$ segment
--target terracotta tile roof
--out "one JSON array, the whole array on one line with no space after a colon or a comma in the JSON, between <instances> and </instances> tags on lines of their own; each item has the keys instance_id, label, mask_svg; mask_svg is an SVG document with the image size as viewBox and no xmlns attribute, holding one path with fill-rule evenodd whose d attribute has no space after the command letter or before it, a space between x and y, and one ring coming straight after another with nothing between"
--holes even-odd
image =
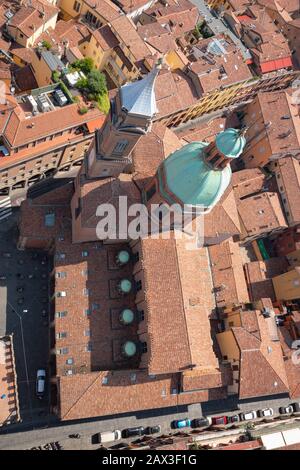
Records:
<instances>
[{"instance_id":1,"label":"terracotta tile roof","mask_svg":"<svg viewBox=\"0 0 300 470\"><path fill-rule=\"evenodd\" d=\"M149 177L154 175L160 163L173 152L181 147L181 143L173 131L172 131L159 122L154 122L152 126L151 132L144 136L139 140L132 153L133 169L133 173L136 175L135 178Z\"/></svg>"},{"instance_id":2,"label":"terracotta tile roof","mask_svg":"<svg viewBox=\"0 0 300 470\"><path fill-rule=\"evenodd\" d=\"M286 371L290 392L290 397L295 399L300 397L300 364L295 364L292 359L292 355L296 352L291 347L293 340L286 326L279 327L279 334L280 342L282 347L284 358L284 363Z\"/></svg>"},{"instance_id":3,"label":"terracotta tile roof","mask_svg":"<svg viewBox=\"0 0 300 470\"><path fill-rule=\"evenodd\" d=\"M231 367L221 366L219 369L211 369L207 368L203 370L197 368L191 371L183 371L181 378L183 392L202 389L208 389L221 387L231 385L233 380Z\"/></svg>"},{"instance_id":4,"label":"terracotta tile roof","mask_svg":"<svg viewBox=\"0 0 300 470\"><path fill-rule=\"evenodd\" d=\"M21 68L16 71L14 75L17 86L20 91L26 91L34 89L38 87L38 85L36 81L33 73L29 64L26 66Z\"/></svg>"},{"instance_id":5,"label":"terracotta tile roof","mask_svg":"<svg viewBox=\"0 0 300 470\"><path fill-rule=\"evenodd\" d=\"M55 6L44 0L31 0L31 5L22 6L14 15L9 22L9 26L15 27L21 31L27 38L30 38L38 28L39 28L46 22L58 14L58 8Z\"/></svg>"},{"instance_id":6,"label":"terracotta tile roof","mask_svg":"<svg viewBox=\"0 0 300 470\"><path fill-rule=\"evenodd\" d=\"M201 122L199 123L195 122L188 126L181 129L176 130L177 135L186 142L201 141L211 142L215 140L216 134L229 127L236 127L240 124L234 112L229 118L221 116L212 118L205 123Z\"/></svg>"},{"instance_id":7,"label":"terracotta tile roof","mask_svg":"<svg viewBox=\"0 0 300 470\"><path fill-rule=\"evenodd\" d=\"M119 16L110 22L112 30L115 35L119 41L127 46L130 50L134 57L136 62L144 60L144 58L152 52L147 45L140 36L137 31L137 27L127 16L123 15Z\"/></svg>"},{"instance_id":8,"label":"terracotta tile roof","mask_svg":"<svg viewBox=\"0 0 300 470\"><path fill-rule=\"evenodd\" d=\"M117 2L125 13L130 13L145 6L149 3L149 0L117 0Z\"/></svg>"},{"instance_id":9,"label":"terracotta tile roof","mask_svg":"<svg viewBox=\"0 0 300 470\"><path fill-rule=\"evenodd\" d=\"M177 374L161 376L150 379L148 373L138 370L129 371L109 371L95 372L74 377L59 377L60 405L60 416L62 420L79 419L113 414L158 408L177 406L189 403L197 403L211 399L220 399L226 397L226 388L213 389L208 391L202 390L193 393L177 394L179 384Z\"/></svg>"},{"instance_id":10,"label":"terracotta tile roof","mask_svg":"<svg viewBox=\"0 0 300 470\"><path fill-rule=\"evenodd\" d=\"M153 47L153 48L162 53L167 53L172 50L176 50L178 47L175 41L174 35L169 30L165 28L159 23L153 22L155 23L146 24L138 27L138 32L141 38Z\"/></svg>"},{"instance_id":11,"label":"terracotta tile roof","mask_svg":"<svg viewBox=\"0 0 300 470\"><path fill-rule=\"evenodd\" d=\"M249 196L241 200L237 203L238 213L241 220L242 234L242 238L250 237L282 228L286 228L287 226L280 202L278 194L273 192L264 192L257 195Z\"/></svg>"},{"instance_id":12,"label":"terracotta tile roof","mask_svg":"<svg viewBox=\"0 0 300 470\"><path fill-rule=\"evenodd\" d=\"M230 186L222 197L218 204L204 217L204 238L209 239L211 244L215 238L215 243L220 243L220 239L222 241L235 235L239 235L241 231L239 218L233 191L232 191Z\"/></svg>"},{"instance_id":13,"label":"terracotta tile roof","mask_svg":"<svg viewBox=\"0 0 300 470\"><path fill-rule=\"evenodd\" d=\"M221 244L209 247L209 254L210 258L213 282L216 298L217 306L220 307L233 303L238 304L242 302L249 302L249 297L247 289L246 280L244 275L243 266L239 245L231 240L229 240Z\"/></svg>"},{"instance_id":14,"label":"terracotta tile roof","mask_svg":"<svg viewBox=\"0 0 300 470\"><path fill-rule=\"evenodd\" d=\"M155 93L158 110L157 116L160 117L167 116L172 113L189 107L197 101L199 97L193 84L190 78L188 77L181 71L172 72L165 69L162 69L155 82Z\"/></svg>"},{"instance_id":15,"label":"terracotta tile roof","mask_svg":"<svg viewBox=\"0 0 300 470\"><path fill-rule=\"evenodd\" d=\"M183 240L174 240L152 239L148 238L141 241L142 255L142 263L145 279L145 297L147 305L147 332L149 339L149 353L148 368L150 373L154 374L170 372L177 372L195 365L206 368L211 367L216 368L218 363L212 348L209 318L214 307L214 301L211 291L210 270L208 262L207 252L205 248L195 251L187 250ZM168 279L168 291L172 292L172 297L166 297L166 288L164 279Z\"/></svg>"},{"instance_id":16,"label":"terracotta tile roof","mask_svg":"<svg viewBox=\"0 0 300 470\"><path fill-rule=\"evenodd\" d=\"M284 393L288 393L288 382L285 369L280 342L273 340L269 324L270 318L265 319L260 311L247 311L248 318L251 315L256 317L251 323L257 322L259 337L256 332L251 333L242 327L233 327L232 331L240 351L239 399ZM242 318L245 312L241 312ZM275 325L275 318L272 319Z\"/></svg>"},{"instance_id":17,"label":"terracotta tile roof","mask_svg":"<svg viewBox=\"0 0 300 470\"><path fill-rule=\"evenodd\" d=\"M56 25L55 29L55 33L57 34L61 41L69 41L69 47L74 47L79 45L86 41L88 41L91 35L89 28L85 25L81 23L78 23L76 20L72 19L68 21L59 20Z\"/></svg>"},{"instance_id":18,"label":"terracotta tile roof","mask_svg":"<svg viewBox=\"0 0 300 470\"><path fill-rule=\"evenodd\" d=\"M243 198L256 193L260 193L264 188L266 181L265 175L261 169L256 168L238 171L233 173L231 182L237 202L242 198Z\"/></svg>"},{"instance_id":19,"label":"terracotta tile roof","mask_svg":"<svg viewBox=\"0 0 300 470\"><path fill-rule=\"evenodd\" d=\"M286 211L287 219L290 224L296 224L300 223L300 207L299 203L300 197L300 168L299 161L292 157L284 157L278 161L278 166L279 167L275 168L276 173L280 174L280 179L277 179L277 183L279 188L283 185L283 192L281 192L281 198L284 204L284 199L286 199L288 206ZM283 204L283 205L285 209L285 205Z\"/></svg>"},{"instance_id":20,"label":"terracotta tile roof","mask_svg":"<svg viewBox=\"0 0 300 470\"><path fill-rule=\"evenodd\" d=\"M170 30L176 38L180 37L189 32L194 30L195 27L199 18L198 8L192 4L189 0L169 0L166 4L161 1L158 1L147 10L145 10L145 14L152 16L157 21L162 24L166 24L167 23Z\"/></svg>"},{"instance_id":21,"label":"terracotta tile roof","mask_svg":"<svg viewBox=\"0 0 300 470\"><path fill-rule=\"evenodd\" d=\"M13 147L17 147L33 141L39 138L57 133L65 129L72 128L101 116L103 113L100 112L98 108L90 109L87 114L81 115L78 113L78 104L71 104L61 108L57 108L46 113L41 113L28 119L26 117L19 107L16 107L9 117L8 123L5 129L4 134L9 143Z\"/></svg>"},{"instance_id":22,"label":"terracotta tile roof","mask_svg":"<svg viewBox=\"0 0 300 470\"><path fill-rule=\"evenodd\" d=\"M122 12L119 7L109 0L84 0L84 3L97 13L108 22L110 23L115 19L119 17Z\"/></svg>"},{"instance_id":23,"label":"terracotta tile roof","mask_svg":"<svg viewBox=\"0 0 300 470\"><path fill-rule=\"evenodd\" d=\"M10 48L8 52L13 55L19 58L27 64L29 64L32 62L34 53L33 49L27 48L20 46L19 46L14 43L13 43Z\"/></svg>"},{"instance_id":24,"label":"terracotta tile roof","mask_svg":"<svg viewBox=\"0 0 300 470\"><path fill-rule=\"evenodd\" d=\"M112 49L118 45L119 43L118 39L116 37L113 33L110 27L111 26L105 25L92 33L93 35L104 51Z\"/></svg>"},{"instance_id":25,"label":"terracotta tile roof","mask_svg":"<svg viewBox=\"0 0 300 470\"><path fill-rule=\"evenodd\" d=\"M270 298L275 302L275 297L274 290L272 282L272 277L281 274L287 270L288 266L287 260L283 257L277 257L275 258L270 258L269 260L261 261L255 261L248 263L246 263L244 267L248 286L249 290L250 298L253 301L259 300L264 297Z\"/></svg>"},{"instance_id":26,"label":"terracotta tile roof","mask_svg":"<svg viewBox=\"0 0 300 470\"><path fill-rule=\"evenodd\" d=\"M248 66L244 61L242 56L237 48L233 43L223 39L222 37L215 37L222 41L223 46L227 52L219 56L215 55L212 58L210 53L208 58L206 55L208 45L212 43L212 39L200 41L199 45L193 47L193 51L190 57L192 61L188 67L188 72L195 82L197 82L203 93L205 93L236 83L245 81L252 78L252 74ZM198 55L196 53L197 49L199 49L202 56L197 59Z\"/></svg>"}]
</instances>

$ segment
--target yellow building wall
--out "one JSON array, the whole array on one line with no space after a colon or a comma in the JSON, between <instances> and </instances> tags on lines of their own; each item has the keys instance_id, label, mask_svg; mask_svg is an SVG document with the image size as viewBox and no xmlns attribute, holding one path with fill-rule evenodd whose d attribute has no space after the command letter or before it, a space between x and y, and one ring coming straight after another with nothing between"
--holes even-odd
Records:
<instances>
[{"instance_id":1,"label":"yellow building wall","mask_svg":"<svg viewBox=\"0 0 300 470\"><path fill-rule=\"evenodd\" d=\"M168 52L165 58L165 60L168 65L172 70L179 69L183 69L186 65L186 63L184 63L177 51L172 51Z\"/></svg>"},{"instance_id":2,"label":"yellow building wall","mask_svg":"<svg viewBox=\"0 0 300 470\"><path fill-rule=\"evenodd\" d=\"M222 332L216 335L217 339L221 352L222 356L227 356L228 360L234 360L238 361L240 356L240 352L233 334L231 330L230 330Z\"/></svg>"},{"instance_id":3,"label":"yellow building wall","mask_svg":"<svg viewBox=\"0 0 300 470\"><path fill-rule=\"evenodd\" d=\"M275 277L272 279L275 292L276 300L289 300L296 299L300 298L300 274L295 268L293 270Z\"/></svg>"},{"instance_id":4,"label":"yellow building wall","mask_svg":"<svg viewBox=\"0 0 300 470\"><path fill-rule=\"evenodd\" d=\"M111 50L104 51L93 35L88 43L86 44L81 51L82 52L84 56L92 58L96 67L101 71L104 67L107 61L107 60L111 53Z\"/></svg>"},{"instance_id":5,"label":"yellow building wall","mask_svg":"<svg viewBox=\"0 0 300 470\"><path fill-rule=\"evenodd\" d=\"M80 9L78 13L74 8L75 0L60 0L59 5L59 6L61 10L62 16L64 20L69 20L67 19L73 18L78 16L81 10L82 6L82 2L78 0L77 0L80 5Z\"/></svg>"}]
</instances>

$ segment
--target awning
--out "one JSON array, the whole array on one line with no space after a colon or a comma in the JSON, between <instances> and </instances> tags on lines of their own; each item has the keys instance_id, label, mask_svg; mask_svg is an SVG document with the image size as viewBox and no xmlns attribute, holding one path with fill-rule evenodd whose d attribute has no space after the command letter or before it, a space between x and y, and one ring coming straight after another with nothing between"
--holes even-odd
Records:
<instances>
[{"instance_id":1,"label":"awning","mask_svg":"<svg viewBox=\"0 0 300 470\"><path fill-rule=\"evenodd\" d=\"M282 59L277 59L273 61L271 61L265 62L260 64L262 73L266 73L284 68L291 67L293 66L292 62L291 57L287 57Z\"/></svg>"},{"instance_id":2,"label":"awning","mask_svg":"<svg viewBox=\"0 0 300 470\"><path fill-rule=\"evenodd\" d=\"M99 118L88 122L86 123L88 130L90 133L95 132L96 129L100 129L102 127L105 120L105 116L104 115Z\"/></svg>"}]
</instances>

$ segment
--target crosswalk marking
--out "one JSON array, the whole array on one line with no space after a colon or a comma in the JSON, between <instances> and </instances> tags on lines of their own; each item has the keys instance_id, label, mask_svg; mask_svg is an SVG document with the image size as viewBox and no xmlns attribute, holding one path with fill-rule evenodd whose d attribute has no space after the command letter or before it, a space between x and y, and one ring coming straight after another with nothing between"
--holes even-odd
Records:
<instances>
[{"instance_id":1,"label":"crosswalk marking","mask_svg":"<svg viewBox=\"0 0 300 470\"><path fill-rule=\"evenodd\" d=\"M8 217L12 214L11 203L11 201L9 197L7 197L3 199L0 199L0 221L7 218Z\"/></svg>"}]
</instances>

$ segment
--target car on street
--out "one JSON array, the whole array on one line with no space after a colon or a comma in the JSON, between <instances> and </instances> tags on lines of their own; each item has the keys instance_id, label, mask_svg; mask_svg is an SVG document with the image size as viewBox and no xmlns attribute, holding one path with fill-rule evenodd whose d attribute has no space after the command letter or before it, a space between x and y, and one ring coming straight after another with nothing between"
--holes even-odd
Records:
<instances>
[{"instance_id":1,"label":"car on street","mask_svg":"<svg viewBox=\"0 0 300 470\"><path fill-rule=\"evenodd\" d=\"M185 419L174 420L172 423L172 427L176 429L184 428L186 427L190 427L191 425L191 420L187 418Z\"/></svg>"},{"instance_id":2,"label":"car on street","mask_svg":"<svg viewBox=\"0 0 300 470\"><path fill-rule=\"evenodd\" d=\"M296 412L300 412L300 403L296 402L295 403L291 403L292 408L293 406L293 411Z\"/></svg>"},{"instance_id":3,"label":"car on street","mask_svg":"<svg viewBox=\"0 0 300 470\"><path fill-rule=\"evenodd\" d=\"M255 410L243 413L240 413L239 416L241 421L247 421L252 420L257 418L257 414Z\"/></svg>"},{"instance_id":4,"label":"car on street","mask_svg":"<svg viewBox=\"0 0 300 470\"><path fill-rule=\"evenodd\" d=\"M274 414L274 412L272 408L267 408L263 409L257 411L257 416L261 418L262 417L272 417Z\"/></svg>"},{"instance_id":5,"label":"car on street","mask_svg":"<svg viewBox=\"0 0 300 470\"><path fill-rule=\"evenodd\" d=\"M212 423L212 421L210 417L203 417L201 418L196 418L192 420L192 427L197 428L209 427Z\"/></svg>"},{"instance_id":6,"label":"car on street","mask_svg":"<svg viewBox=\"0 0 300 470\"><path fill-rule=\"evenodd\" d=\"M145 430L145 434L149 435L150 434L161 433L161 426L159 425L155 425L153 426L148 426Z\"/></svg>"},{"instance_id":7,"label":"car on street","mask_svg":"<svg viewBox=\"0 0 300 470\"><path fill-rule=\"evenodd\" d=\"M294 411L293 407L291 406L293 405L289 405L287 406L283 406L279 408L279 413L282 414L292 414Z\"/></svg>"},{"instance_id":8,"label":"car on street","mask_svg":"<svg viewBox=\"0 0 300 470\"><path fill-rule=\"evenodd\" d=\"M122 431L122 436L123 438L127 438L135 436L141 436L145 434L145 428L142 426L136 426L138 427L134 427L128 428Z\"/></svg>"},{"instance_id":9,"label":"car on street","mask_svg":"<svg viewBox=\"0 0 300 470\"><path fill-rule=\"evenodd\" d=\"M115 431L111 431L99 432L97 435L97 439L98 443L104 443L116 441L121 439L122 435L121 431L119 430L113 430Z\"/></svg>"},{"instance_id":10,"label":"car on street","mask_svg":"<svg viewBox=\"0 0 300 470\"><path fill-rule=\"evenodd\" d=\"M36 386L36 396L40 399L42 399L44 397L45 391L46 373L45 369L40 369L37 371Z\"/></svg>"},{"instance_id":11,"label":"car on street","mask_svg":"<svg viewBox=\"0 0 300 470\"><path fill-rule=\"evenodd\" d=\"M212 424L215 425L224 425L228 424L228 420L227 416L216 416L218 417L214 417L210 418L212 419Z\"/></svg>"},{"instance_id":12,"label":"car on street","mask_svg":"<svg viewBox=\"0 0 300 470\"><path fill-rule=\"evenodd\" d=\"M227 417L228 421L228 423L235 423L240 421L239 415L232 415Z\"/></svg>"}]
</instances>

